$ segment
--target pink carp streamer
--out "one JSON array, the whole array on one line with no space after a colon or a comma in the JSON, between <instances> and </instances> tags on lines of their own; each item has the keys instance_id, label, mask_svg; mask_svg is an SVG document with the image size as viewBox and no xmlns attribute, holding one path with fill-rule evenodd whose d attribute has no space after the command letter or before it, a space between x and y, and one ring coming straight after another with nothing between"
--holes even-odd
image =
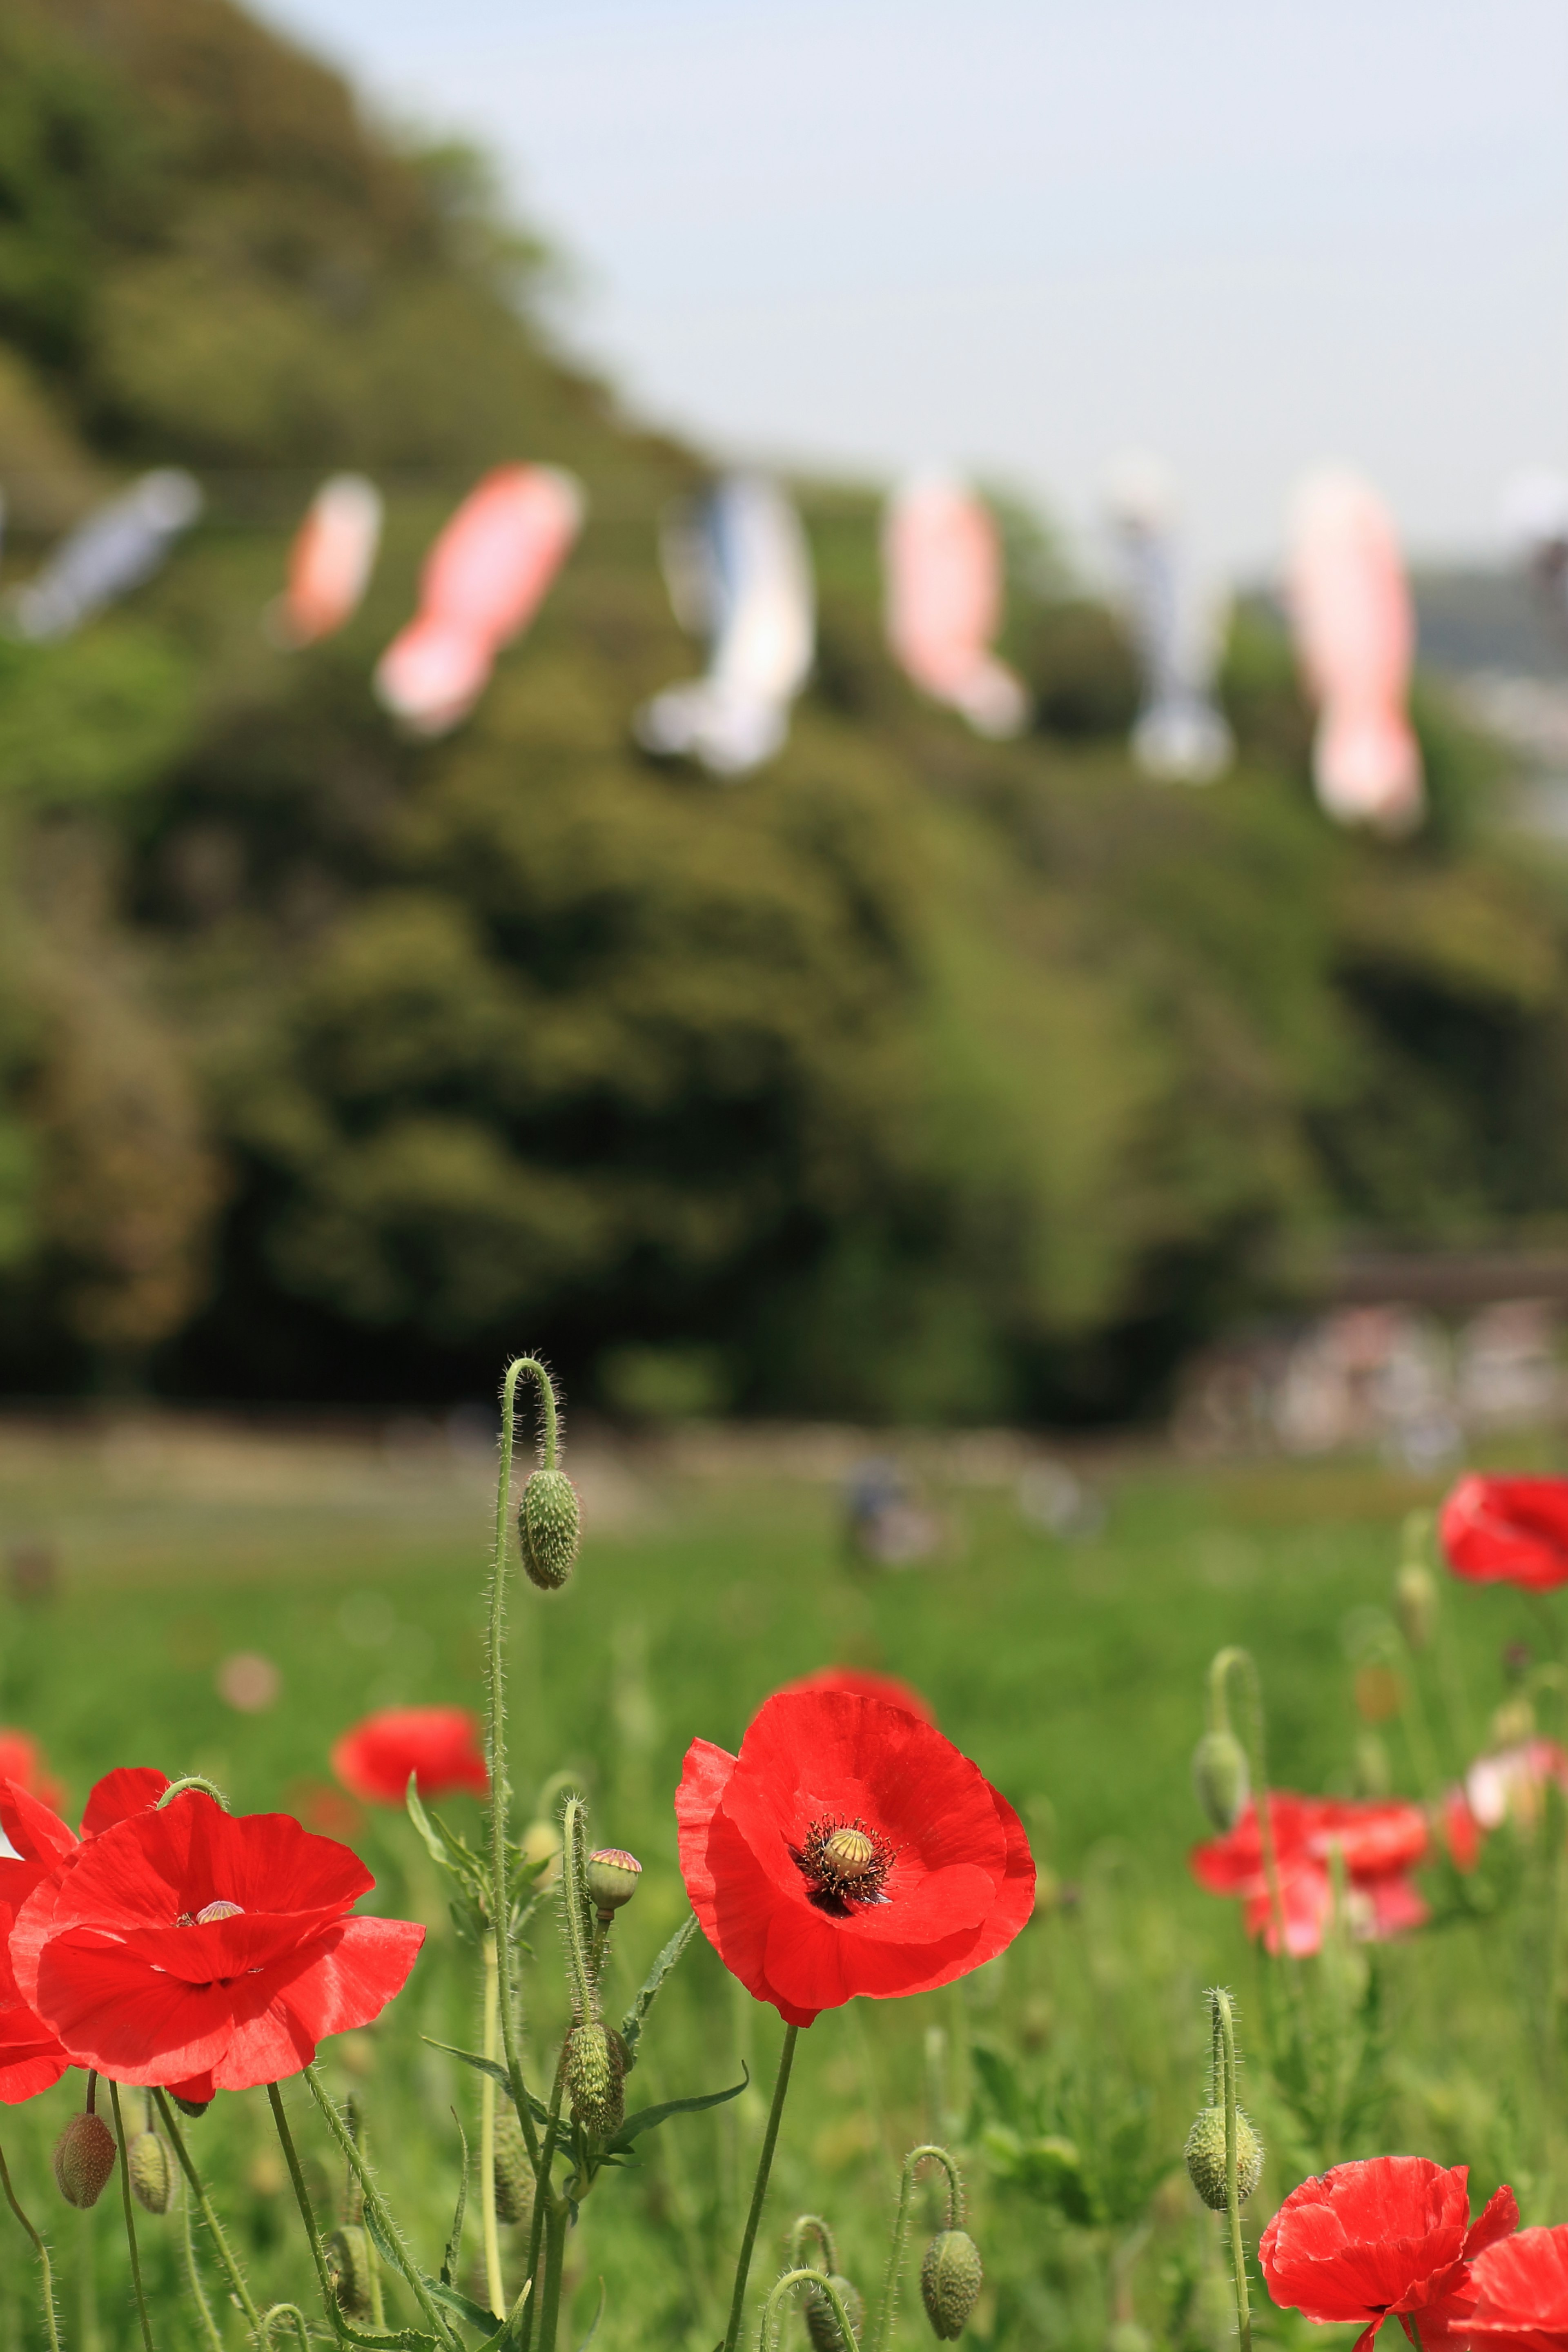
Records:
<instances>
[{"instance_id":1,"label":"pink carp streamer","mask_svg":"<svg viewBox=\"0 0 1568 2352\"><path fill-rule=\"evenodd\" d=\"M448 521L425 559L419 611L388 647L375 671L375 689L384 705L411 730L432 737L449 731L469 714L486 688L497 654L531 622L580 530L584 506L583 491L572 477L552 467L518 464L499 467L485 477Z\"/></svg>"},{"instance_id":2,"label":"pink carp streamer","mask_svg":"<svg viewBox=\"0 0 1568 2352\"><path fill-rule=\"evenodd\" d=\"M1318 798L1327 813L1342 823L1364 824L1393 836L1417 827L1426 810L1421 755L1407 716L1406 698L1415 644L1414 615L1406 579L1391 518L1374 490L1351 473L1325 470L1305 482L1294 505L1289 598L1300 664L1307 685L1321 709L1312 757Z\"/></svg>"},{"instance_id":3,"label":"pink carp streamer","mask_svg":"<svg viewBox=\"0 0 1568 2352\"><path fill-rule=\"evenodd\" d=\"M911 477L890 499L883 533L887 638L895 658L922 693L962 712L977 733L994 738L1016 736L1028 721L1028 697L1020 680L989 650L1003 614L1003 571L999 536L992 514L963 483L937 474Z\"/></svg>"},{"instance_id":4,"label":"pink carp streamer","mask_svg":"<svg viewBox=\"0 0 1568 2352\"><path fill-rule=\"evenodd\" d=\"M342 628L359 607L374 571L383 528L383 499L377 488L362 475L344 473L331 477L317 492L290 547L286 589L267 614L270 632L281 646L301 649Z\"/></svg>"}]
</instances>

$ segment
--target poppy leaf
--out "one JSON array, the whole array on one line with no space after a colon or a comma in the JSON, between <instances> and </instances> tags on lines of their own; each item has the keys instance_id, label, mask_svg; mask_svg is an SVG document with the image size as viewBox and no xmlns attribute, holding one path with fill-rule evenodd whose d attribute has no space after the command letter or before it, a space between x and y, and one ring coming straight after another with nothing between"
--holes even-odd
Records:
<instances>
[{"instance_id":1,"label":"poppy leaf","mask_svg":"<svg viewBox=\"0 0 1568 2352\"><path fill-rule=\"evenodd\" d=\"M510 2099L512 2095L510 2074L501 2063L424 2035L426 2045L454 2057L479 2073L489 2075ZM529 2105L536 2122L542 2126L549 2125L548 2107L536 2096L529 2093Z\"/></svg>"},{"instance_id":2,"label":"poppy leaf","mask_svg":"<svg viewBox=\"0 0 1568 2352\"><path fill-rule=\"evenodd\" d=\"M587 2334L578 2352L588 2352L598 2332L606 2307L607 2294L605 2281L602 2276L599 2284L599 2296L595 2316Z\"/></svg>"},{"instance_id":3,"label":"poppy leaf","mask_svg":"<svg viewBox=\"0 0 1568 2352\"><path fill-rule=\"evenodd\" d=\"M743 2067L742 2082L718 2092L671 2100L637 2111L626 2118L605 2149L605 2157L626 2151L640 2134L657 2127L674 2114L703 2111L739 2096L749 2085L749 2069Z\"/></svg>"},{"instance_id":4,"label":"poppy leaf","mask_svg":"<svg viewBox=\"0 0 1568 2352\"><path fill-rule=\"evenodd\" d=\"M620 2028L620 2036L626 2047L627 2071L636 2063L636 2052L644 2022L657 1997L697 1930L698 1921L695 1913L690 1913L659 1952Z\"/></svg>"},{"instance_id":5,"label":"poppy leaf","mask_svg":"<svg viewBox=\"0 0 1568 2352\"><path fill-rule=\"evenodd\" d=\"M374 2199L366 2198L363 2218L364 2226L381 2257L395 2273L401 2274L404 2267L403 2252L389 2235L379 2216Z\"/></svg>"},{"instance_id":6,"label":"poppy leaf","mask_svg":"<svg viewBox=\"0 0 1568 2352\"><path fill-rule=\"evenodd\" d=\"M482 1900L487 1885L487 1875L480 1859L437 1817L426 1812L418 1794L416 1773L411 1771L404 1801L410 1821L433 1860L450 1874L462 1880L471 1892Z\"/></svg>"},{"instance_id":7,"label":"poppy leaf","mask_svg":"<svg viewBox=\"0 0 1568 2352\"><path fill-rule=\"evenodd\" d=\"M460 2256L461 2240L466 2204L469 2159L468 2145L460 2120L453 2108L453 2118L458 2133L462 2159L459 2173L456 2207L452 2227L444 2253L440 2275L442 2284L448 2287L453 2284L454 2275Z\"/></svg>"},{"instance_id":8,"label":"poppy leaf","mask_svg":"<svg viewBox=\"0 0 1568 2352\"><path fill-rule=\"evenodd\" d=\"M531 2279L525 2283L503 2326L484 2340L478 2352L515 2352L521 2341L522 2317L532 2283Z\"/></svg>"},{"instance_id":9,"label":"poppy leaf","mask_svg":"<svg viewBox=\"0 0 1568 2352\"><path fill-rule=\"evenodd\" d=\"M495 2315L447 2283L424 2276L423 2284L433 2298L474 2326L493 2331L495 2327Z\"/></svg>"}]
</instances>

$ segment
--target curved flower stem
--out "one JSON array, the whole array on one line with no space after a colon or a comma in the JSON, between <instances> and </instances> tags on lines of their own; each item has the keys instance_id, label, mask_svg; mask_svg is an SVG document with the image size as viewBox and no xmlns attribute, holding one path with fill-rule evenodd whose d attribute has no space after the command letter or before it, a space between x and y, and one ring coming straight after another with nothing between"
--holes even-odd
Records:
<instances>
[{"instance_id":1,"label":"curved flower stem","mask_svg":"<svg viewBox=\"0 0 1568 2352\"><path fill-rule=\"evenodd\" d=\"M805 2240L815 2236L822 2257L822 2268L827 2273L836 2273L838 2268L837 2248L831 2228L822 2217L813 2214L803 2214L796 2219L790 2233L788 2268L798 2269L805 2264Z\"/></svg>"},{"instance_id":2,"label":"curved flower stem","mask_svg":"<svg viewBox=\"0 0 1568 2352\"><path fill-rule=\"evenodd\" d=\"M209 2352L225 2352L223 2338L207 2298L195 2252L190 2217L189 2199L181 2199L180 2205L181 2247L187 2285L197 2310Z\"/></svg>"},{"instance_id":3,"label":"curved flower stem","mask_svg":"<svg viewBox=\"0 0 1568 2352\"><path fill-rule=\"evenodd\" d=\"M790 2023L785 2028L775 2084L737 2264L728 2324L721 2352L735 2352L741 2329L749 2273L800 2029Z\"/></svg>"},{"instance_id":4,"label":"curved flower stem","mask_svg":"<svg viewBox=\"0 0 1568 2352\"><path fill-rule=\"evenodd\" d=\"M302 2069L304 2077L342 2153L363 2189L367 2214L373 2219L373 2235L390 2250L426 2320L437 2339L455 2347L455 2352L464 2352L463 2341L436 2305L406 2248L395 2220L339 2111L324 2089L314 2063ZM288 2132L276 2084L268 2087L281 2136Z\"/></svg>"},{"instance_id":5,"label":"curved flower stem","mask_svg":"<svg viewBox=\"0 0 1568 2352\"><path fill-rule=\"evenodd\" d=\"M154 1810L163 1810L176 1797L193 1790L206 1794L226 1812L230 1810L226 1797L208 1778L192 1773L173 1780L157 1801Z\"/></svg>"},{"instance_id":6,"label":"curved flower stem","mask_svg":"<svg viewBox=\"0 0 1568 2352\"><path fill-rule=\"evenodd\" d=\"M227 2243L226 2239L187 2150L164 2091L159 2087L153 2093L163 2122L236 2297L258 2344L265 2341L265 2332L258 2309Z\"/></svg>"},{"instance_id":7,"label":"curved flower stem","mask_svg":"<svg viewBox=\"0 0 1568 2352\"><path fill-rule=\"evenodd\" d=\"M45 2321L51 2352L60 2352L59 2336L54 2305L51 2263L45 2242L31 2222L16 2199L3 2150L0 2148L0 2187L12 2211L32 2243L40 2265Z\"/></svg>"},{"instance_id":8,"label":"curved flower stem","mask_svg":"<svg viewBox=\"0 0 1568 2352\"><path fill-rule=\"evenodd\" d=\"M122 2206L133 2290L145 2352L154 2352L142 2279L133 2210L132 2192L118 2084L110 2080L110 2088L116 2138L119 2149Z\"/></svg>"},{"instance_id":9,"label":"curved flower stem","mask_svg":"<svg viewBox=\"0 0 1568 2352\"><path fill-rule=\"evenodd\" d=\"M1216 1988L1210 1992L1215 2040L1215 2074L1223 2093L1225 2114L1226 2209L1240 2352L1251 2352L1251 2327L1248 2287L1241 2226L1238 2182L1237 2069L1232 2004L1228 1991Z\"/></svg>"},{"instance_id":10,"label":"curved flower stem","mask_svg":"<svg viewBox=\"0 0 1568 2352\"><path fill-rule=\"evenodd\" d=\"M280 2303L270 2305L263 2315L263 2322L268 2345L270 2343L274 2327L285 2319L291 2322L295 2329L301 2352L310 2352L309 2334L303 2313L297 2305L290 2303Z\"/></svg>"},{"instance_id":11,"label":"curved flower stem","mask_svg":"<svg viewBox=\"0 0 1568 2352\"><path fill-rule=\"evenodd\" d=\"M496 2202L495 2164L497 2084L489 2073L480 2075L480 2155L482 2229L487 2292L491 2311L500 2321L506 2314ZM482 2055L492 2064L497 2059L499 2041L499 1983L494 1935L484 1938L484 1995Z\"/></svg>"},{"instance_id":12,"label":"curved flower stem","mask_svg":"<svg viewBox=\"0 0 1568 2352\"><path fill-rule=\"evenodd\" d=\"M539 1387L543 1429L544 1467L554 1468L557 1450L558 1409L552 1376L535 1358L515 1359L506 1369L501 1390L501 1424L495 1531L486 1646L487 1715L486 1758L489 1781L489 1850L491 1924L496 1944L497 1985L501 2032L513 2101L538 2180L541 2147L525 2086L518 2044L511 1981L510 1901L508 1885L506 1820L510 1791L506 1773L506 1723L504 1677L504 1612L510 1536L510 1512L517 1383L526 1370Z\"/></svg>"},{"instance_id":13,"label":"curved flower stem","mask_svg":"<svg viewBox=\"0 0 1568 2352\"><path fill-rule=\"evenodd\" d=\"M947 2190L947 2229L956 2229L962 2225L963 2211L963 2182L955 2162L948 2151L933 2142L914 2147L904 2158L900 2172L899 2194L879 2305L868 2339L869 2352L883 2352L890 2332L897 2301L907 2234L910 2204L916 2173L921 2161L936 2161L945 2172Z\"/></svg>"},{"instance_id":14,"label":"curved flower stem","mask_svg":"<svg viewBox=\"0 0 1568 2352\"><path fill-rule=\"evenodd\" d=\"M842 2345L851 2352L857 2352L858 2340L839 2291L825 2273L811 2267L788 2269L771 2288L763 2311L759 2343L762 2352L773 2352L776 2336L776 2317L784 2295L801 2284L810 2282L813 2291L826 2298L833 2309L841 2335Z\"/></svg>"}]
</instances>

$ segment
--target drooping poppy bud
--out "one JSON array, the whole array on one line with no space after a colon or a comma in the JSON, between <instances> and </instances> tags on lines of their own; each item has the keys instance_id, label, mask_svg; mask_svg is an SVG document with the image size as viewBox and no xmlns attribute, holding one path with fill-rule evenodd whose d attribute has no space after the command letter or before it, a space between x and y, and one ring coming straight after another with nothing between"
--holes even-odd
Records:
<instances>
[{"instance_id":1,"label":"drooping poppy bud","mask_svg":"<svg viewBox=\"0 0 1568 2352\"><path fill-rule=\"evenodd\" d=\"M839 2295L856 2341L847 2345L837 2312L823 2290L807 2284L803 2299L805 2322L814 2352L853 2352L863 2332L865 2315L864 2298L848 2278L836 2273L830 2274L829 2283Z\"/></svg>"},{"instance_id":2,"label":"drooping poppy bud","mask_svg":"<svg viewBox=\"0 0 1568 2352\"><path fill-rule=\"evenodd\" d=\"M1194 1787L1202 1809L1215 1828L1223 1833L1232 1831L1245 1809L1249 1797L1249 1777L1245 1752L1236 1736L1227 1727L1206 1731L1197 1743L1193 1760Z\"/></svg>"},{"instance_id":3,"label":"drooping poppy bud","mask_svg":"<svg viewBox=\"0 0 1568 2352\"><path fill-rule=\"evenodd\" d=\"M569 1478L560 1470L536 1469L525 1484L519 1517L520 1543L524 1568L531 1581L543 1591L558 1591L568 1580L577 1557L580 1540L580 1507L577 1494Z\"/></svg>"},{"instance_id":4,"label":"drooping poppy bud","mask_svg":"<svg viewBox=\"0 0 1568 2352\"><path fill-rule=\"evenodd\" d=\"M332 2231L323 2242L323 2254L341 2310L350 2320L370 2316L374 2304L371 2266L373 2259L369 2241L363 2228L351 2222Z\"/></svg>"},{"instance_id":5,"label":"drooping poppy bud","mask_svg":"<svg viewBox=\"0 0 1568 2352\"><path fill-rule=\"evenodd\" d=\"M61 2196L72 2206L85 2210L95 2205L113 2170L117 2153L115 2138L100 2116L84 2112L73 2116L58 2138L53 2153L53 2168Z\"/></svg>"},{"instance_id":6,"label":"drooping poppy bud","mask_svg":"<svg viewBox=\"0 0 1568 2352\"><path fill-rule=\"evenodd\" d=\"M1201 2199L1211 2210L1223 2210L1227 2207L1225 2108L1212 2105L1200 2112L1188 2135L1184 2151L1187 2171ZM1237 2112L1236 2137L1238 2203L1245 2203L1259 2184L1264 2162L1265 2150L1249 2119L1238 2106Z\"/></svg>"},{"instance_id":7,"label":"drooping poppy bud","mask_svg":"<svg viewBox=\"0 0 1568 2352\"><path fill-rule=\"evenodd\" d=\"M983 2284L984 2273L980 2253L972 2238L962 2229L949 2229L939 2233L929 2244L921 2264L921 2289L928 2317L939 2341L955 2341L962 2334L973 2312Z\"/></svg>"},{"instance_id":8,"label":"drooping poppy bud","mask_svg":"<svg viewBox=\"0 0 1568 2352\"><path fill-rule=\"evenodd\" d=\"M614 2132L623 2120L625 2057L619 2035L599 2022L587 2022L574 2028L568 2043L566 2078L574 2117L602 2136Z\"/></svg>"},{"instance_id":9,"label":"drooping poppy bud","mask_svg":"<svg viewBox=\"0 0 1568 2352\"><path fill-rule=\"evenodd\" d=\"M497 2219L511 2226L531 2221L536 2184L520 2123L514 2110L509 2105L496 2116L493 2170Z\"/></svg>"},{"instance_id":10,"label":"drooping poppy bud","mask_svg":"<svg viewBox=\"0 0 1568 2352\"><path fill-rule=\"evenodd\" d=\"M1430 1571L1420 1560L1407 1559L1402 1564L1396 1575L1394 1591L1394 1612L1406 1644L1414 1654L1428 1647L1435 1631L1437 1604L1436 1584Z\"/></svg>"},{"instance_id":11,"label":"drooping poppy bud","mask_svg":"<svg viewBox=\"0 0 1568 2352\"><path fill-rule=\"evenodd\" d=\"M642 1870L641 1863L626 1850L605 1848L595 1850L588 1858L585 1875L588 1895L596 1907L602 1923L606 1925L611 1915L629 1901L637 1891Z\"/></svg>"},{"instance_id":12,"label":"drooping poppy bud","mask_svg":"<svg viewBox=\"0 0 1568 2352\"><path fill-rule=\"evenodd\" d=\"M150 2129L132 2135L127 2143L126 2162L132 2193L146 2210L160 2215L167 2213L173 2201L175 2184L174 2168L169 2148L157 2133Z\"/></svg>"}]
</instances>

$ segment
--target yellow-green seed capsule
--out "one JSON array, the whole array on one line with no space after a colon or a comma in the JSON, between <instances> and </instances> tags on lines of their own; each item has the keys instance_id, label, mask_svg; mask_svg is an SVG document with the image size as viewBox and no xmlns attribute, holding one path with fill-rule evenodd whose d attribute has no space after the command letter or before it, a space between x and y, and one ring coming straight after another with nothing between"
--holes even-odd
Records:
<instances>
[{"instance_id":1,"label":"yellow-green seed capsule","mask_svg":"<svg viewBox=\"0 0 1568 2352\"><path fill-rule=\"evenodd\" d=\"M1396 1574L1394 1592L1394 1612L1405 1642L1413 1654L1426 1650L1435 1632L1438 1601L1436 1582L1429 1570L1419 1560L1405 1560Z\"/></svg>"},{"instance_id":2,"label":"yellow-green seed capsule","mask_svg":"<svg viewBox=\"0 0 1568 2352\"><path fill-rule=\"evenodd\" d=\"M372 2251L365 2231L356 2224L346 2224L331 2231L323 2242L324 2262L332 2282L340 2309L350 2319L369 2317L373 2310Z\"/></svg>"},{"instance_id":3,"label":"yellow-green seed capsule","mask_svg":"<svg viewBox=\"0 0 1568 2352\"><path fill-rule=\"evenodd\" d=\"M1248 1801L1249 1779L1245 1753L1234 1734L1227 1729L1210 1730L1201 1738L1194 1751L1192 1769L1194 1790L1203 1811L1216 1829L1225 1833L1234 1828Z\"/></svg>"},{"instance_id":4,"label":"yellow-green seed capsule","mask_svg":"<svg viewBox=\"0 0 1568 2352\"><path fill-rule=\"evenodd\" d=\"M520 1542L524 1568L531 1580L542 1590L557 1591L567 1581L576 1559L580 1542L580 1507L576 1491L563 1472L539 1468L531 1475L524 1487L519 1516Z\"/></svg>"},{"instance_id":5,"label":"yellow-green seed capsule","mask_svg":"<svg viewBox=\"0 0 1568 2352\"><path fill-rule=\"evenodd\" d=\"M938 2234L929 2244L921 2264L921 2289L928 2317L936 2336L941 2341L954 2341L961 2336L972 2314L984 2278L981 2256L972 2238L963 2230L947 2230Z\"/></svg>"},{"instance_id":6,"label":"yellow-green seed capsule","mask_svg":"<svg viewBox=\"0 0 1568 2352\"><path fill-rule=\"evenodd\" d=\"M157 2132L148 2129L132 2136L127 2144L126 2163L132 2193L146 2210L160 2215L167 2213L173 2201L175 2183L174 2168L170 2150Z\"/></svg>"},{"instance_id":7,"label":"yellow-green seed capsule","mask_svg":"<svg viewBox=\"0 0 1568 2352\"><path fill-rule=\"evenodd\" d=\"M497 2114L493 2168L497 2217L509 2225L525 2224L531 2221L536 2186L521 2128L514 2110L509 2105Z\"/></svg>"},{"instance_id":8,"label":"yellow-green seed capsule","mask_svg":"<svg viewBox=\"0 0 1568 2352\"><path fill-rule=\"evenodd\" d=\"M815 2352L854 2352L864 2329L865 2306L863 2297L848 2279L837 2273L830 2274L829 2283L836 2289L843 2304L855 2341L847 2345L835 2307L821 2289L807 2284L803 2290L803 2306L807 2332Z\"/></svg>"},{"instance_id":9,"label":"yellow-green seed capsule","mask_svg":"<svg viewBox=\"0 0 1568 2352\"><path fill-rule=\"evenodd\" d=\"M1224 2108L1210 2106L1200 2113L1190 2130L1184 2150L1186 2168L1201 2200L1214 2210L1226 2209L1226 2120ZM1244 2203L1257 2189L1262 2173L1266 2152L1250 2121L1238 2106L1237 2113L1237 2158L1238 2202Z\"/></svg>"},{"instance_id":10,"label":"yellow-green seed capsule","mask_svg":"<svg viewBox=\"0 0 1568 2352\"><path fill-rule=\"evenodd\" d=\"M605 1848L595 1850L588 1858L585 1874L587 1893L603 1919L627 1903L637 1892L642 1870L641 1863L626 1850Z\"/></svg>"},{"instance_id":11,"label":"yellow-green seed capsule","mask_svg":"<svg viewBox=\"0 0 1568 2352\"><path fill-rule=\"evenodd\" d=\"M624 2051L618 2035L600 2023L584 2023L573 2029L568 2044L565 2076L574 2118L603 2137L612 2134L624 2119Z\"/></svg>"},{"instance_id":12,"label":"yellow-green seed capsule","mask_svg":"<svg viewBox=\"0 0 1568 2352\"><path fill-rule=\"evenodd\" d=\"M73 2116L58 2138L53 2153L53 2168L59 2192L68 2204L83 2210L94 2207L114 2168L117 2152L115 2138L100 2116L84 2112Z\"/></svg>"}]
</instances>

